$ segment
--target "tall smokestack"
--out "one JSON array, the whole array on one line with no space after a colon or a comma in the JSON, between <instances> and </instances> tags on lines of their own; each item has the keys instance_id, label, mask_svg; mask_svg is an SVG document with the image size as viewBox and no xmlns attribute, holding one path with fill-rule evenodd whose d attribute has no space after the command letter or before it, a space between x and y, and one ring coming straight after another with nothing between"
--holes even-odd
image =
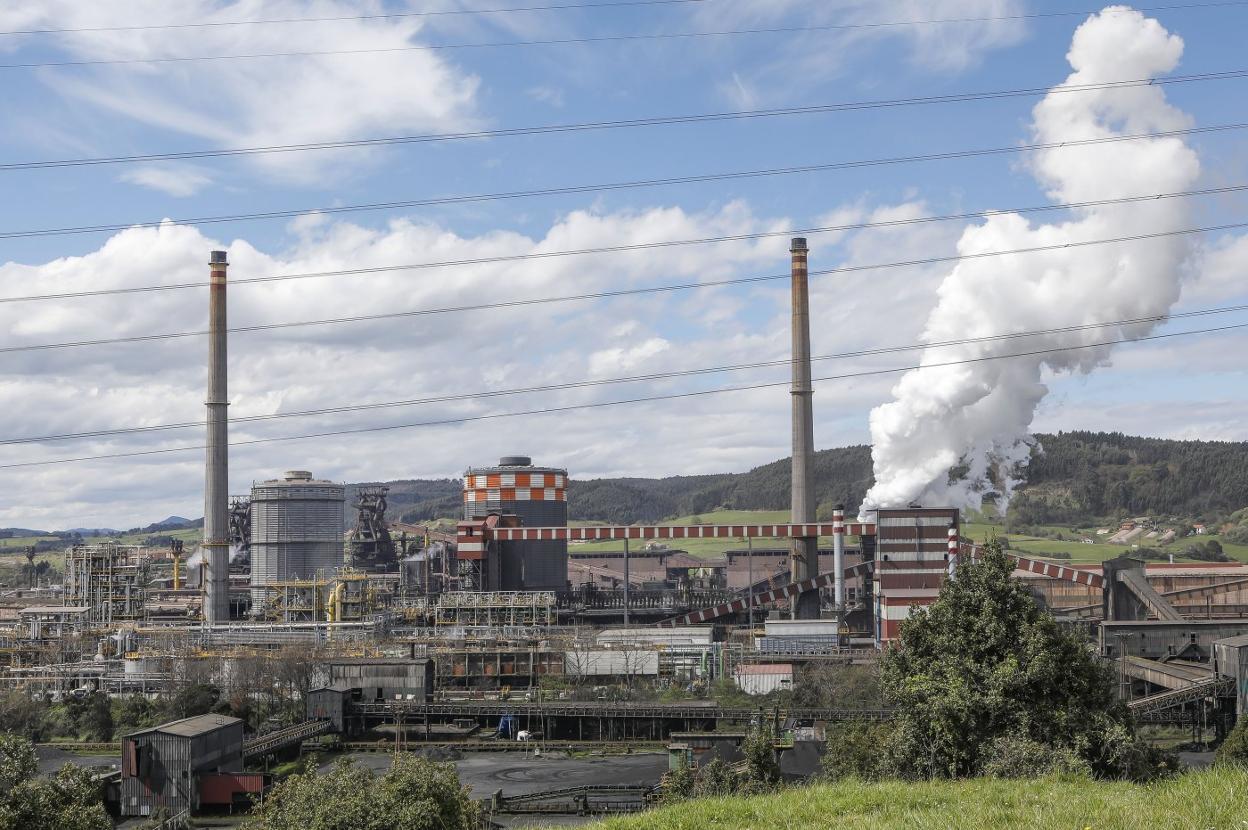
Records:
<instances>
[{"instance_id":1,"label":"tall smokestack","mask_svg":"<svg viewBox=\"0 0 1248 830\"><path fill-rule=\"evenodd\" d=\"M814 523L815 517L812 383L811 378L807 244L805 238L793 238L791 243L792 369L791 399L792 403L792 441L791 522L799 524ZM791 578L796 582L815 577L818 571L817 537L796 537L791 540ZM796 597L791 613L795 619L816 619L819 615L818 591L807 591Z\"/></svg>"},{"instance_id":2,"label":"tall smokestack","mask_svg":"<svg viewBox=\"0 0 1248 830\"><path fill-rule=\"evenodd\" d=\"M229 622L229 593L228 570L230 539L228 516L227 331L226 281L228 265L226 251L212 251L210 258L209 368L206 408L206 454L202 584L204 588L203 617L208 625Z\"/></svg>"}]
</instances>

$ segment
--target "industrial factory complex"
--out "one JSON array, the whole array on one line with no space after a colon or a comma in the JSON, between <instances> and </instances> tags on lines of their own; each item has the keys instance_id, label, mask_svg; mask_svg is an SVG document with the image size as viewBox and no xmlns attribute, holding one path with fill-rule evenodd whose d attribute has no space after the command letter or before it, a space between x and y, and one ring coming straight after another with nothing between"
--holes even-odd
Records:
<instances>
[{"instance_id":1,"label":"industrial factory complex","mask_svg":"<svg viewBox=\"0 0 1248 830\"><path fill-rule=\"evenodd\" d=\"M842 506L825 522L816 519L806 242L792 240L792 514L787 523L618 526L568 525L569 474L557 458L464 458L462 510L453 533L397 525L387 514L387 489L378 485L355 488L318 477L315 462L296 458L287 470L256 471L250 494L229 493L225 251L212 251L203 540L196 551L79 543L66 551L63 585L11 592L1 606L4 687L42 695L169 693L206 672L225 687L243 660L293 650L312 666L303 720L251 735L236 718L204 714L124 736L113 791L121 816L174 815L240 804L269 785L253 761L325 735L392 746L439 742L659 742L674 753L698 752L714 729L725 740L760 714L755 707L725 708L708 699L669 703L620 702L608 690L644 681L661 688L704 689L724 681L752 695L787 688L804 666L871 662L913 611L934 601L944 581L978 554L962 533L960 511L938 505L894 505L847 518ZM1248 566L1237 564L1156 564L1125 558L1076 567L1015 556L1016 575L1060 621L1084 631L1099 653L1122 673L1124 695L1139 719L1185 724L1197 720L1225 728L1248 709ZM823 724L850 718L888 718L888 710L792 710L773 713L803 741L818 742ZM685 539L724 539L726 551L716 558L694 557L681 548ZM551 680L602 692L578 699L557 691ZM584 552L579 542L609 542Z\"/></svg>"}]
</instances>

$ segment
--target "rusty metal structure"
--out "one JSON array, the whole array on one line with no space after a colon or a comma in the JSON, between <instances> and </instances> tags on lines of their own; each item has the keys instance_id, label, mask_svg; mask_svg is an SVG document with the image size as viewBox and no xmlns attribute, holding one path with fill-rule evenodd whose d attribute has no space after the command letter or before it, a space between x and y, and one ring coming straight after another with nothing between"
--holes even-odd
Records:
<instances>
[{"instance_id":1,"label":"rusty metal structure","mask_svg":"<svg viewBox=\"0 0 1248 830\"><path fill-rule=\"evenodd\" d=\"M396 544L387 525L386 516L388 487L381 485L368 485L360 488L354 504L357 514L356 523L347 542L345 562L357 568L384 569L394 566L397 560Z\"/></svg>"}]
</instances>

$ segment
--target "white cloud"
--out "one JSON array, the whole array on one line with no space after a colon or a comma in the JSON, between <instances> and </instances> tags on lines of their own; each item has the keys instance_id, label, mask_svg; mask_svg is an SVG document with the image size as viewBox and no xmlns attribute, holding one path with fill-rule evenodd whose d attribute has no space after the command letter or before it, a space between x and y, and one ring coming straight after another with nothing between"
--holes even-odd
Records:
<instances>
[{"instance_id":1,"label":"white cloud","mask_svg":"<svg viewBox=\"0 0 1248 830\"><path fill-rule=\"evenodd\" d=\"M525 93L538 102L544 103L556 108L562 108L565 104L564 91L560 89L548 86L537 86L527 89Z\"/></svg>"},{"instance_id":2,"label":"white cloud","mask_svg":"<svg viewBox=\"0 0 1248 830\"><path fill-rule=\"evenodd\" d=\"M1015 17L1027 11L1023 0L896 0L887 4L866 0L823 0L815 4L804 0L722 0L695 11L694 19L705 28L729 29L759 27L859 27L788 33L763 59L744 52L738 56L739 64L720 85L721 92L742 106L752 106L759 98L774 99L799 94L843 76L856 59L862 58L870 48L900 46L907 61L923 69L949 73L963 71L979 63L987 53L1017 44L1027 32L1023 21ZM877 25L881 23L953 19L963 22L922 25ZM710 48L731 48L716 44Z\"/></svg>"},{"instance_id":3,"label":"white cloud","mask_svg":"<svg viewBox=\"0 0 1248 830\"><path fill-rule=\"evenodd\" d=\"M393 51L367 54L268 58L186 63L154 63L44 70L38 77L62 93L147 125L195 136L215 146L225 147L330 141L378 134L467 128L479 122L475 101L479 80L430 51ZM122 60L222 54L401 48L419 44L423 21L415 17L338 21L331 25L207 27L130 32L83 32L56 36L55 43L66 57L79 60ZM170 5L162 0L81 3L76 0L50 0L33 7L0 10L0 26L78 28L170 19ZM254 18L376 14L386 9L380 1L320 0L312 5L292 0L270 2L190 0L177 5L177 19L207 22ZM339 150L249 157L250 161L275 176L305 182L350 168L375 157L375 150Z\"/></svg>"},{"instance_id":4,"label":"white cloud","mask_svg":"<svg viewBox=\"0 0 1248 830\"><path fill-rule=\"evenodd\" d=\"M232 417L563 382L606 372L606 365L650 371L746 358L751 342L702 342L682 353L654 328L671 299L642 295L608 303L581 302L232 335L230 346ZM783 220L761 220L736 203L704 214L666 208L607 214L573 211L536 239L501 230L467 238L420 220L397 220L381 231L311 219L300 222L292 249L280 254L264 253L242 240L224 243L182 225L131 229L117 234L92 253L31 266L12 263L0 267L0 295L202 281L209 249L228 247L233 277L593 247L602 241L643 242L748 232ZM782 239L609 256L586 256L231 287L231 326L365 314L702 279L757 270L784 258ZM11 353L0 364L0 396L23 405L0 408L0 437L27 436L166 423L200 423L205 354L201 338L187 338L143 344ZM244 491L250 481L293 466L351 480L452 474L518 443L584 471L637 466L635 460L594 452L619 440L609 425L632 423L639 413L607 409L557 419L520 419L236 448L232 459L232 487ZM200 453L190 453L0 471L0 487L16 495L0 507L0 524L127 525L197 508ZM161 291L58 303L2 304L0 322L15 345L204 329L203 295L195 291ZM589 388L331 416L233 424L234 441L328 430L414 422L591 402L685 386L674 382ZM202 429L0 448L0 464L199 444Z\"/></svg>"},{"instance_id":5,"label":"white cloud","mask_svg":"<svg viewBox=\"0 0 1248 830\"><path fill-rule=\"evenodd\" d=\"M184 198L194 195L211 182L212 178L196 168L180 165L162 165L160 166L140 166L126 170L118 178L123 181L162 192L175 197Z\"/></svg>"},{"instance_id":6,"label":"white cloud","mask_svg":"<svg viewBox=\"0 0 1248 830\"><path fill-rule=\"evenodd\" d=\"M1242 299L1248 296L1248 235L1227 235L1208 243L1201 248L1199 265L1184 286L1182 296L1184 303L1202 306L1234 299Z\"/></svg>"},{"instance_id":7,"label":"white cloud","mask_svg":"<svg viewBox=\"0 0 1248 830\"><path fill-rule=\"evenodd\" d=\"M568 406L711 388L778 382L774 387L669 401L236 447L231 456L231 489L243 493L252 481L293 467L348 481L446 476L512 451L569 467L576 477L657 475L742 470L789 453L787 366L245 424L237 418L357 403L402 400L781 359L789 351L787 284L782 280L745 286L514 308L231 335L230 348L231 440L238 441ZM757 215L741 201L701 213L666 207L618 212L573 211L535 237L502 230L467 237L413 217L377 230L320 217L301 218L288 251L260 251L244 240L224 242L176 225L119 232L93 253L34 265L0 265L0 296L203 280L209 249L228 247L232 278L471 257L506 255L785 229L791 220ZM324 318L785 272L788 237L757 241L344 277L231 286L231 326ZM0 355L0 399L22 405L0 407L0 438L170 423L202 423L205 344L194 338L147 343ZM182 453L0 471L0 526L133 526L174 513L199 515L202 454ZM917 341L945 270L933 265L812 276L812 337L816 356ZM204 329L205 310L201 291L171 291L36 304L0 304L0 323L13 345ZM812 270L912 259L953 251L962 228L957 223L931 223L810 238ZM1158 406L1119 421L1087 413L1120 411L1077 389L1039 415L1038 428L1107 427L1180 434L1183 418L1217 436L1233 435L1233 402L1220 414L1165 404L1161 385ZM837 446L865 441L867 410L888 398L896 375L879 375L816 385L816 445ZM0 464L200 444L202 427L178 431L0 448ZM917 352L816 362L815 377L913 365ZM855 199L825 216L875 220L929 215L921 201L882 206Z\"/></svg>"}]
</instances>

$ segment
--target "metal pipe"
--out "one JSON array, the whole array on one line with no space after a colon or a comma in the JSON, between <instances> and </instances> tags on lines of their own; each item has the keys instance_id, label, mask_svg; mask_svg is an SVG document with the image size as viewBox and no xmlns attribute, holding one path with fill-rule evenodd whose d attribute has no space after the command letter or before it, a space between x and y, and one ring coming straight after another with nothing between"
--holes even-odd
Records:
<instances>
[{"instance_id":1,"label":"metal pipe","mask_svg":"<svg viewBox=\"0 0 1248 830\"><path fill-rule=\"evenodd\" d=\"M798 524L813 523L815 518L813 427L813 390L811 377L808 271L808 251L806 239L798 237L791 240L791 331L792 341L791 364L792 373L791 396L792 417L791 506L791 521ZM791 577L795 583L817 576L818 566L817 537L796 537L791 540ZM791 615L795 619L813 619L819 616L818 591L806 591L794 598Z\"/></svg>"},{"instance_id":2,"label":"metal pipe","mask_svg":"<svg viewBox=\"0 0 1248 830\"><path fill-rule=\"evenodd\" d=\"M229 594L228 569L230 538L228 517L228 437L227 340L227 256L225 251L212 251L210 258L209 352L206 431L205 508L202 567L205 600L203 611L204 621L211 625L229 621Z\"/></svg>"}]
</instances>

